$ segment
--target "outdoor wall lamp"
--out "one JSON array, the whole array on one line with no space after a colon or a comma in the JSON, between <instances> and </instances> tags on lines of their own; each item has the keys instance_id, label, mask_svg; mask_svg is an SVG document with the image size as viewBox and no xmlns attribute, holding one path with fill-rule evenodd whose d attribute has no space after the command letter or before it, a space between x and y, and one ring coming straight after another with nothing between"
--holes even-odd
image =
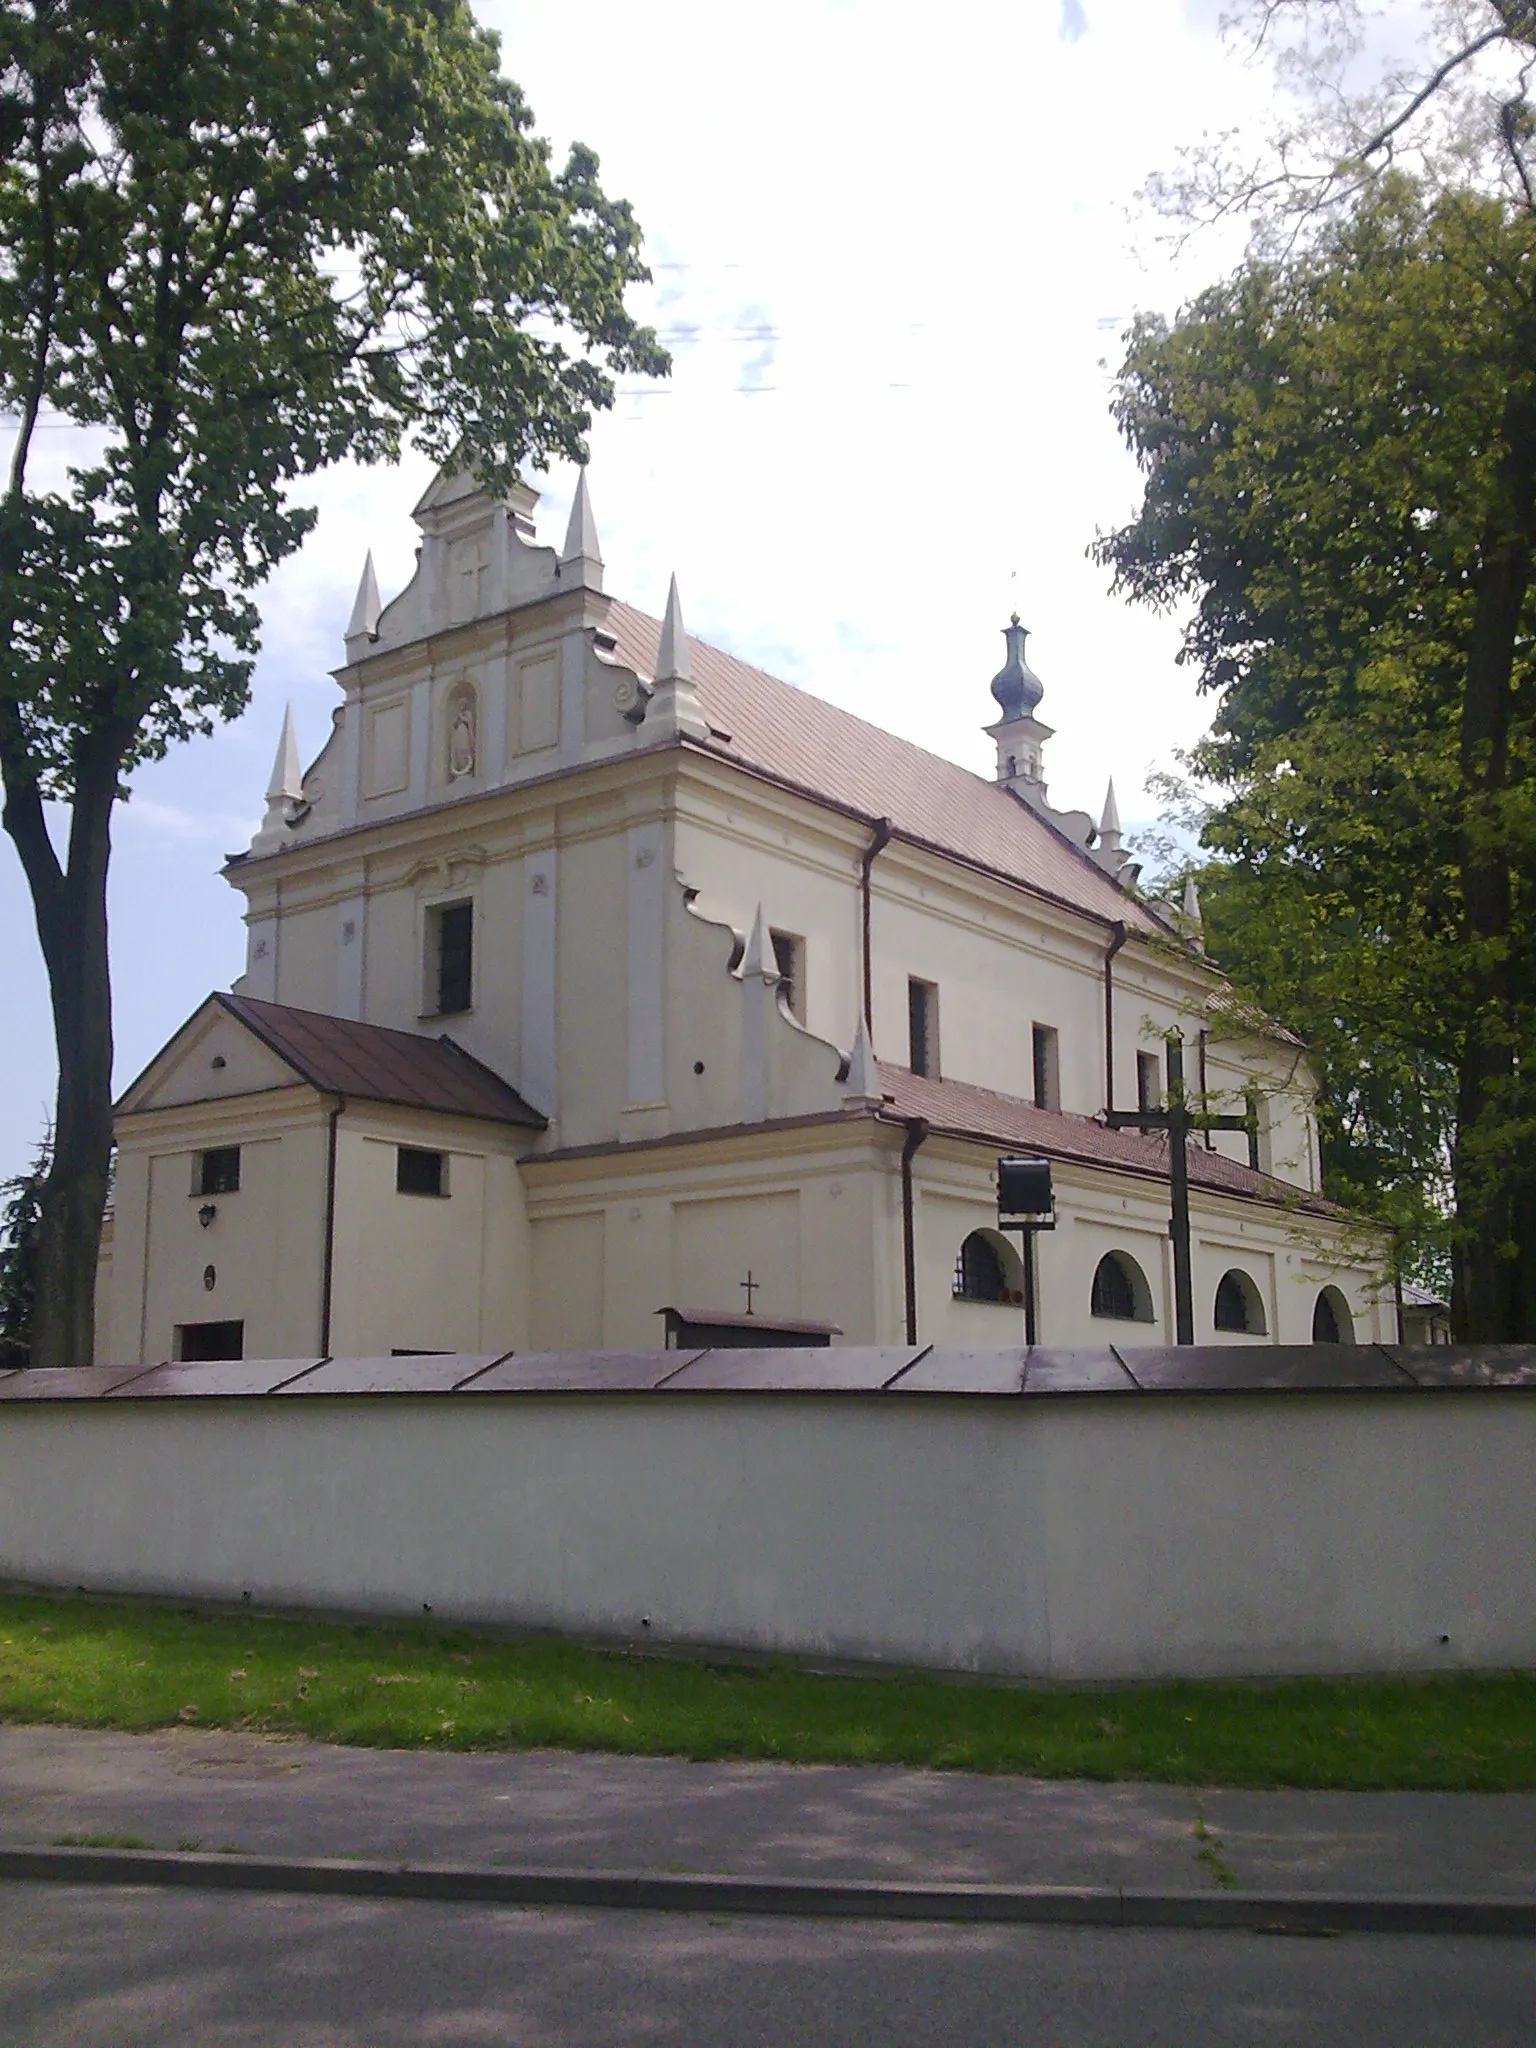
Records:
<instances>
[{"instance_id":1,"label":"outdoor wall lamp","mask_svg":"<svg viewBox=\"0 0 1536 2048\"><path fill-rule=\"evenodd\" d=\"M212 1202L205 1202L198 1211L198 1219L202 1227L206 1229L212 1224L218 1214L216 1205Z\"/></svg>"}]
</instances>

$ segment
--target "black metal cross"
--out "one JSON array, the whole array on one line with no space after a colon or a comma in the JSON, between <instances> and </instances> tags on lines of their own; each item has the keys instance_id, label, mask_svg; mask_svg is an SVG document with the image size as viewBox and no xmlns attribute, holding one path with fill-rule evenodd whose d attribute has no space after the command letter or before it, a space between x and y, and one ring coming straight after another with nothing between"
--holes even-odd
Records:
<instances>
[{"instance_id":1,"label":"black metal cross","mask_svg":"<svg viewBox=\"0 0 1536 2048\"><path fill-rule=\"evenodd\" d=\"M1190 1108L1185 1097L1182 1041L1174 1036L1167 1041L1168 1106L1163 1110L1105 1111L1105 1121L1111 1129L1167 1130L1169 1137L1171 1199L1170 1233L1173 1249L1177 1344L1194 1345L1191 1238L1188 1190L1187 1140L1192 1130L1241 1130L1248 1134L1250 1165L1258 1170L1257 1107L1252 1099L1244 1116L1223 1116Z\"/></svg>"},{"instance_id":2,"label":"black metal cross","mask_svg":"<svg viewBox=\"0 0 1536 2048\"><path fill-rule=\"evenodd\" d=\"M745 1290L747 1297L746 1313L750 1316L754 1313L753 1302L753 1295L760 1287L762 1283L756 1281L749 1267L746 1277L738 1285Z\"/></svg>"}]
</instances>

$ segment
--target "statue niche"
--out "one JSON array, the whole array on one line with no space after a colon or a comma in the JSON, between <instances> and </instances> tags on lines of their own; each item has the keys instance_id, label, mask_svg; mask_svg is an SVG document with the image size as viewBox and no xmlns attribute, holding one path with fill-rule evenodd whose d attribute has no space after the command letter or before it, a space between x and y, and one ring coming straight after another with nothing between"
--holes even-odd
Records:
<instances>
[{"instance_id":1,"label":"statue niche","mask_svg":"<svg viewBox=\"0 0 1536 2048\"><path fill-rule=\"evenodd\" d=\"M477 769L478 735L477 697L474 685L466 679L454 686L447 699L446 712L446 757L447 779L450 783L473 777Z\"/></svg>"}]
</instances>

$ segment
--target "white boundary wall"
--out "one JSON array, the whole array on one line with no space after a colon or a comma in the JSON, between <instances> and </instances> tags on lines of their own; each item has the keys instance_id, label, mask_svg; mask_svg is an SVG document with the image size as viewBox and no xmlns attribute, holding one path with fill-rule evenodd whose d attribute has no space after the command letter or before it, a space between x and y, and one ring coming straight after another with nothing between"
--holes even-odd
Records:
<instances>
[{"instance_id":1,"label":"white boundary wall","mask_svg":"<svg viewBox=\"0 0 1536 2048\"><path fill-rule=\"evenodd\" d=\"M1004 1400L817 1395L413 1397L7 1403L0 1415L0 1574L30 1583L394 1613L526 1625L616 1637L680 1640L1076 1680L1198 1675L1536 1667L1536 1392Z\"/></svg>"}]
</instances>

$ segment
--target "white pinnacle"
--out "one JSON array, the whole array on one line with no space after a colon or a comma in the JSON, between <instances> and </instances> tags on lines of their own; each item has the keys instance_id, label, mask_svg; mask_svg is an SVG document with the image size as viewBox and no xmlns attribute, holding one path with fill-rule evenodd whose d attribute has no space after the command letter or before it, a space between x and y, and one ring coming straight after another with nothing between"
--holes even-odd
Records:
<instances>
[{"instance_id":1,"label":"white pinnacle","mask_svg":"<svg viewBox=\"0 0 1536 2048\"><path fill-rule=\"evenodd\" d=\"M1121 824L1112 776L1109 780L1099 830L1101 839L1107 842L1112 836L1117 842L1121 833Z\"/></svg>"},{"instance_id":2,"label":"white pinnacle","mask_svg":"<svg viewBox=\"0 0 1536 2048\"><path fill-rule=\"evenodd\" d=\"M562 556L563 561L587 560L600 564L602 559L586 481L586 469L584 465L578 470L578 481L572 505Z\"/></svg>"},{"instance_id":3,"label":"white pinnacle","mask_svg":"<svg viewBox=\"0 0 1536 2048\"><path fill-rule=\"evenodd\" d=\"M744 950L740 971L744 980L755 974L766 977L772 972L766 964L768 951L762 906L759 902Z\"/></svg>"},{"instance_id":4,"label":"white pinnacle","mask_svg":"<svg viewBox=\"0 0 1536 2048\"><path fill-rule=\"evenodd\" d=\"M290 702L286 707L267 797L269 807L285 800L296 802L302 800L302 771L296 739Z\"/></svg>"},{"instance_id":5,"label":"white pinnacle","mask_svg":"<svg viewBox=\"0 0 1536 2048\"><path fill-rule=\"evenodd\" d=\"M878 1072L862 1015L859 1016L842 1085L844 1095L852 1099L877 1102L882 1099Z\"/></svg>"},{"instance_id":6,"label":"white pinnacle","mask_svg":"<svg viewBox=\"0 0 1536 2048\"><path fill-rule=\"evenodd\" d=\"M688 636L684 624L675 572L671 578L658 655L655 680L659 683L674 680L689 682L692 678Z\"/></svg>"},{"instance_id":7,"label":"white pinnacle","mask_svg":"<svg viewBox=\"0 0 1536 2048\"><path fill-rule=\"evenodd\" d=\"M371 550L367 554L352 613L345 637L349 641L361 636L371 639L376 638L382 606Z\"/></svg>"},{"instance_id":8,"label":"white pinnacle","mask_svg":"<svg viewBox=\"0 0 1536 2048\"><path fill-rule=\"evenodd\" d=\"M1187 923L1198 930L1202 923L1202 919L1197 887L1192 876L1186 880L1182 901L1182 914Z\"/></svg>"}]
</instances>

